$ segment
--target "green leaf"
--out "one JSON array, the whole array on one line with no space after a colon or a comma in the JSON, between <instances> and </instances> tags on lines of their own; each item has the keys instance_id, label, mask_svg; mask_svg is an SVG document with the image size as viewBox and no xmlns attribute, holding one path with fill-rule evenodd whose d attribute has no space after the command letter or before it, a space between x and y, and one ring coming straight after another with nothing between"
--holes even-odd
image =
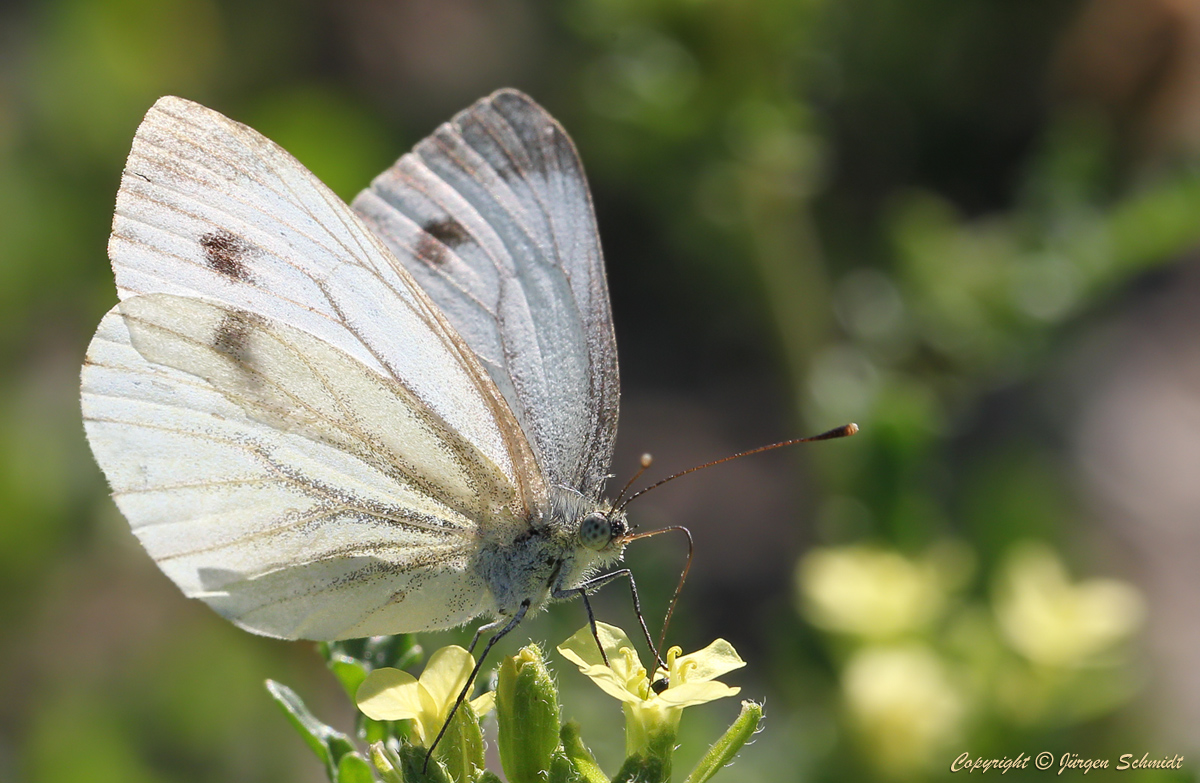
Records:
<instances>
[{"instance_id":1,"label":"green leaf","mask_svg":"<svg viewBox=\"0 0 1200 783\"><path fill-rule=\"evenodd\" d=\"M481 775L476 783L503 783L503 781L494 773L489 770L485 770Z\"/></svg>"},{"instance_id":2,"label":"green leaf","mask_svg":"<svg viewBox=\"0 0 1200 783\"><path fill-rule=\"evenodd\" d=\"M374 783L374 779L370 765L364 757L356 752L351 752L342 756L338 762L336 783Z\"/></svg>"},{"instance_id":3,"label":"green leaf","mask_svg":"<svg viewBox=\"0 0 1200 783\"><path fill-rule=\"evenodd\" d=\"M331 653L328 659L327 666L339 682L352 702L358 689L370 670L363 661L341 653Z\"/></svg>"},{"instance_id":4,"label":"green leaf","mask_svg":"<svg viewBox=\"0 0 1200 783\"><path fill-rule=\"evenodd\" d=\"M762 717L762 706L754 702L743 701L741 713L721 738L713 744L687 778L685 783L705 783L722 768L730 763L745 744L757 731Z\"/></svg>"},{"instance_id":5,"label":"green leaf","mask_svg":"<svg viewBox=\"0 0 1200 783\"><path fill-rule=\"evenodd\" d=\"M589 749L584 745L581 739L579 723L571 721L562 726L560 735L565 753L572 763L576 771L586 783L608 783L608 779L598 765Z\"/></svg>"},{"instance_id":6,"label":"green leaf","mask_svg":"<svg viewBox=\"0 0 1200 783\"><path fill-rule=\"evenodd\" d=\"M402 721L380 721L374 720L360 713L357 725L359 737L369 744L380 741L386 741L390 739L410 739L411 733L408 722Z\"/></svg>"},{"instance_id":7,"label":"green leaf","mask_svg":"<svg viewBox=\"0 0 1200 783\"><path fill-rule=\"evenodd\" d=\"M392 636L380 636L321 643L318 648L328 663L339 657L356 659L364 664L368 671L378 668L390 667L403 669L418 661L423 655L422 648L414 642L414 636L401 634Z\"/></svg>"},{"instance_id":8,"label":"green leaf","mask_svg":"<svg viewBox=\"0 0 1200 783\"><path fill-rule=\"evenodd\" d=\"M289 721L326 767L327 774L331 781L337 781L338 766L343 756L355 753L354 743L349 737L315 718L297 694L285 685L272 680L266 680L266 687L275 701L283 710Z\"/></svg>"},{"instance_id":9,"label":"green leaf","mask_svg":"<svg viewBox=\"0 0 1200 783\"><path fill-rule=\"evenodd\" d=\"M393 636L370 637L364 641L361 658L373 669L388 667L405 669L420 661L424 654L420 645L416 644L412 635L402 634Z\"/></svg>"}]
</instances>

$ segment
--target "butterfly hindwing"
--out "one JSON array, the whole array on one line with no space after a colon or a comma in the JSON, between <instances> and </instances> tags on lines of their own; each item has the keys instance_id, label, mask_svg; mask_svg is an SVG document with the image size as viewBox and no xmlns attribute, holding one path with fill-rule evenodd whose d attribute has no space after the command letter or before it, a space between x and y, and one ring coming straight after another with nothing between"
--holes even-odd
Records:
<instances>
[{"instance_id":1,"label":"butterfly hindwing","mask_svg":"<svg viewBox=\"0 0 1200 783\"><path fill-rule=\"evenodd\" d=\"M163 294L129 298L105 317L89 349L83 375L83 413L90 443L112 486L115 499L148 552L185 593L205 600L222 614L256 633L289 638L332 639L456 625L480 613L483 592L471 567L478 525L460 509L452 487L470 482L461 465L462 444L451 438L439 443L437 421L426 422L425 451L445 450L441 461L427 456L422 465L445 479L436 492L404 471L403 453L385 447L419 428L420 411L405 410L404 394L390 394L374 374L349 357L296 329L207 302ZM376 448L366 456L344 445L350 433ZM363 413L394 414L386 419L363 419ZM346 413L350 401L364 405L356 414Z\"/></svg>"},{"instance_id":2,"label":"butterfly hindwing","mask_svg":"<svg viewBox=\"0 0 1200 783\"><path fill-rule=\"evenodd\" d=\"M606 280L590 197L578 155L562 127L532 100L515 90L502 90L461 112L375 180L352 204L355 210L409 270L475 352L507 400L536 451L542 469L550 481L597 497L607 475L616 430L619 389L616 352Z\"/></svg>"}]
</instances>

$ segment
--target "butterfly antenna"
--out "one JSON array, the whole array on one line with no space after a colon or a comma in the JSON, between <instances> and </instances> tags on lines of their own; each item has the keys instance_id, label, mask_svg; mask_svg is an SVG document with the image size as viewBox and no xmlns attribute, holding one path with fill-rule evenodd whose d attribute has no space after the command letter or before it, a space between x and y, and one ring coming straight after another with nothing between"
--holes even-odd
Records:
<instances>
[{"instance_id":1,"label":"butterfly antenna","mask_svg":"<svg viewBox=\"0 0 1200 783\"><path fill-rule=\"evenodd\" d=\"M819 441L847 437L853 435L859 431L858 425L850 423L813 436L788 440L737 453L723 458L699 465L674 474L638 491L628 498L617 509L622 510L638 497L671 481L694 472L744 457L792 445L800 443Z\"/></svg>"},{"instance_id":2,"label":"butterfly antenna","mask_svg":"<svg viewBox=\"0 0 1200 783\"><path fill-rule=\"evenodd\" d=\"M694 552L694 545L693 538L688 528L681 526L671 526L630 536L624 539L624 543L639 539L652 537L666 532L677 531L683 533L687 539L688 545L688 555L680 576L679 581L672 597L666 614L659 638L658 650L664 649L667 632L676 606L692 563Z\"/></svg>"},{"instance_id":3,"label":"butterfly antenna","mask_svg":"<svg viewBox=\"0 0 1200 783\"><path fill-rule=\"evenodd\" d=\"M644 473L651 465L653 460L652 455L646 453L641 456L639 469L635 473L626 483L614 500L614 506L618 506L622 498L637 479L641 477Z\"/></svg>"}]
</instances>

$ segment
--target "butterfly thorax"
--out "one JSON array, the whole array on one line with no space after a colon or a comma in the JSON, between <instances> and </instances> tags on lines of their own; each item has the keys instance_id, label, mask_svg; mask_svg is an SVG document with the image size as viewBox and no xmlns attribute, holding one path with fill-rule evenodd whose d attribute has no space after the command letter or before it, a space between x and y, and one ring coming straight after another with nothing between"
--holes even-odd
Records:
<instances>
[{"instance_id":1,"label":"butterfly thorax","mask_svg":"<svg viewBox=\"0 0 1200 783\"><path fill-rule=\"evenodd\" d=\"M475 566L494 600L494 611L497 616L513 616L524 601L529 600L531 612L540 609L557 593L577 588L598 570L617 562L622 555L628 526L623 510L615 509L607 501L588 497L563 487L551 487L549 511L514 538L506 541L484 541Z\"/></svg>"}]
</instances>

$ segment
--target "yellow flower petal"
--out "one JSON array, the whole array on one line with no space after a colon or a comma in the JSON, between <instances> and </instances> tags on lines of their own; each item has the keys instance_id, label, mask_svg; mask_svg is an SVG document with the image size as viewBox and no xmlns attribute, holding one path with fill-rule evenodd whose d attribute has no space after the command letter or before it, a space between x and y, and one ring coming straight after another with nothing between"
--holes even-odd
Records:
<instances>
[{"instance_id":1,"label":"yellow flower petal","mask_svg":"<svg viewBox=\"0 0 1200 783\"><path fill-rule=\"evenodd\" d=\"M726 640L718 639L700 651L683 657L679 647L672 647L667 653L667 672L659 668L654 678L666 677L668 686L661 695L654 693L648 672L638 659L631 642L621 629L605 624L597 624L597 636L608 659L606 666L590 627L584 627L556 649L578 666L581 672L607 693L622 702L626 718L626 755L631 756L652 752L657 753L673 746L683 708L738 694L740 689L717 682L713 679L746 664Z\"/></svg>"},{"instance_id":2,"label":"yellow flower petal","mask_svg":"<svg viewBox=\"0 0 1200 783\"><path fill-rule=\"evenodd\" d=\"M466 684L475 663L472 655L465 649L456 645L451 645L440 649L432 654L419 680L421 688L425 690L432 702L428 708L444 715L454 703Z\"/></svg>"},{"instance_id":3,"label":"yellow flower petal","mask_svg":"<svg viewBox=\"0 0 1200 783\"><path fill-rule=\"evenodd\" d=\"M606 693L623 702L636 703L640 702L644 699L639 693L632 691L624 678L619 677L608 667L602 665L590 667L580 667L581 672L590 679Z\"/></svg>"},{"instance_id":4,"label":"yellow flower petal","mask_svg":"<svg viewBox=\"0 0 1200 783\"><path fill-rule=\"evenodd\" d=\"M558 647L559 652L582 668L589 666L604 666L604 661L591 630L590 626L585 626ZM611 662L621 648L636 649L622 629L601 622L597 624L597 636Z\"/></svg>"},{"instance_id":5,"label":"yellow flower petal","mask_svg":"<svg viewBox=\"0 0 1200 783\"><path fill-rule=\"evenodd\" d=\"M493 709L495 705L495 691L487 691L469 702L473 710L477 716L482 716Z\"/></svg>"},{"instance_id":6,"label":"yellow flower petal","mask_svg":"<svg viewBox=\"0 0 1200 783\"><path fill-rule=\"evenodd\" d=\"M672 686L657 696L657 701L669 707L682 708L696 705L722 698L735 695L740 692L740 687L731 687L719 682L686 682L678 686Z\"/></svg>"},{"instance_id":7,"label":"yellow flower petal","mask_svg":"<svg viewBox=\"0 0 1200 783\"><path fill-rule=\"evenodd\" d=\"M717 639L705 648L699 651L678 657L675 662L677 666L676 671L683 671L684 683L707 682L746 665L729 642L723 639Z\"/></svg>"},{"instance_id":8,"label":"yellow flower petal","mask_svg":"<svg viewBox=\"0 0 1200 783\"><path fill-rule=\"evenodd\" d=\"M370 672L356 692L356 701L361 711L369 717L376 720L393 720L412 719L419 716L422 708L417 679L406 672L392 668L382 668Z\"/></svg>"},{"instance_id":9,"label":"yellow flower petal","mask_svg":"<svg viewBox=\"0 0 1200 783\"><path fill-rule=\"evenodd\" d=\"M642 691L646 689L646 672L637 658L632 643L621 629L604 623L597 623L597 634L609 660L609 665L605 665L590 626L585 626L557 648L560 653L579 667L581 672L608 694L624 702L633 703L640 702L645 695Z\"/></svg>"}]
</instances>

